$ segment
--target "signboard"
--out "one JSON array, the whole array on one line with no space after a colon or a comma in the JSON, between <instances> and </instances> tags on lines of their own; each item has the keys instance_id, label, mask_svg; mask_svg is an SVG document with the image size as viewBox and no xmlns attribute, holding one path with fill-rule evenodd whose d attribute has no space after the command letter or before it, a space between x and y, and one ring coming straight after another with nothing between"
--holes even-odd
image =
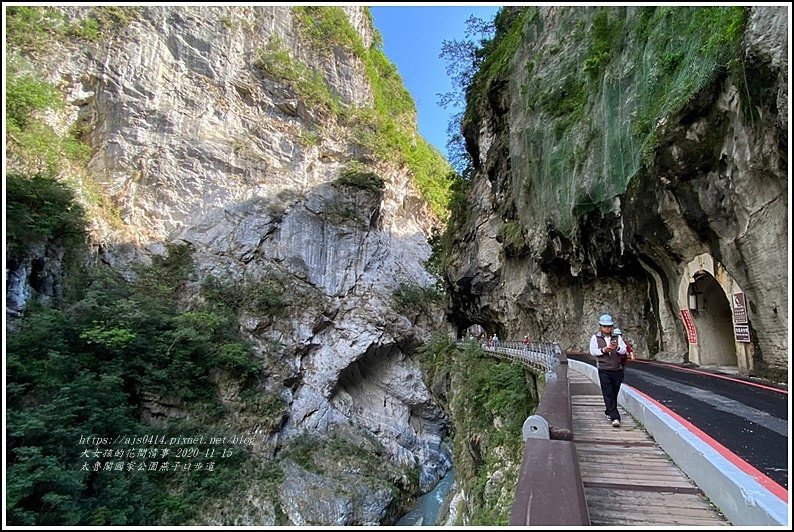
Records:
<instances>
[{"instance_id":1,"label":"signboard","mask_svg":"<svg viewBox=\"0 0 794 532\"><path fill-rule=\"evenodd\" d=\"M681 309L681 314L682 318L687 334L689 344L698 344L697 334L691 314L689 309Z\"/></svg>"},{"instance_id":2,"label":"signboard","mask_svg":"<svg viewBox=\"0 0 794 532\"><path fill-rule=\"evenodd\" d=\"M733 310L733 320L735 325L748 324L745 296L743 293L732 294Z\"/></svg>"},{"instance_id":3,"label":"signboard","mask_svg":"<svg viewBox=\"0 0 794 532\"><path fill-rule=\"evenodd\" d=\"M735 337L737 342L741 342L750 343L750 332L749 325L735 325L734 327Z\"/></svg>"}]
</instances>

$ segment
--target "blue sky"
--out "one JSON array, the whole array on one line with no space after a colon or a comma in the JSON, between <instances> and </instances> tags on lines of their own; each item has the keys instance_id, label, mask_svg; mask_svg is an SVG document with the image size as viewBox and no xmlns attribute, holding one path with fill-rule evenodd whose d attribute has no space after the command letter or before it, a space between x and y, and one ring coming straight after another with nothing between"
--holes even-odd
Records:
<instances>
[{"instance_id":1,"label":"blue sky","mask_svg":"<svg viewBox=\"0 0 794 532\"><path fill-rule=\"evenodd\" d=\"M370 6L377 27L383 37L385 54L397 66L406 87L413 97L417 106L419 132L445 155L447 138L446 130L450 113L439 106L437 94L449 92L452 87L446 72L446 64L439 56L443 40L460 40L465 36L465 20L472 15L488 21L492 21L500 5L488 5L428 6Z\"/></svg>"}]
</instances>

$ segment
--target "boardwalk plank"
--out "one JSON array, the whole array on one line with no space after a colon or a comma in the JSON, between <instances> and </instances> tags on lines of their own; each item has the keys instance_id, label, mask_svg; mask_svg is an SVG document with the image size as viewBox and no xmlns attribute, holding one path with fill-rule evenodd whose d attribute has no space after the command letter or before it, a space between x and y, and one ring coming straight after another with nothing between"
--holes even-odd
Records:
<instances>
[{"instance_id":1,"label":"boardwalk plank","mask_svg":"<svg viewBox=\"0 0 794 532\"><path fill-rule=\"evenodd\" d=\"M676 515L694 515L711 517L715 509L708 507L704 507L700 496L693 494L682 494L678 495L651 493L627 490L619 492L611 491L607 494L602 492L606 491L596 488L586 488L588 499L598 503L602 507L606 509L629 509L635 512L638 508L648 512L655 512L659 511L666 512Z\"/></svg>"}]
</instances>

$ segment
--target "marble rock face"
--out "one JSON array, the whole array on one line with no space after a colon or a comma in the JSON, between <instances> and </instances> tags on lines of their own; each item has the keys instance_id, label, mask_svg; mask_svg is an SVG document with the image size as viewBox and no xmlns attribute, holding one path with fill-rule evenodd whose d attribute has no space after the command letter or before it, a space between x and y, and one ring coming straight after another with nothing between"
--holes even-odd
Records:
<instances>
[{"instance_id":1,"label":"marble rock face","mask_svg":"<svg viewBox=\"0 0 794 532\"><path fill-rule=\"evenodd\" d=\"M91 238L101 261L128 272L132 263L163 253L167 243L190 243L199 280L210 274L224 282L246 284L276 280L290 300L290 315L275 320L252 312L241 317L241 330L258 348L258 355L279 370L263 377L270 392L278 393L290 406L280 439L288 439L305 431L321 435L342 424L371 435L385 447L389 461L406 465L420 464L422 487L431 486L451 465L439 446L446 432L446 418L425 387L413 351L430 332L441 327L442 312L430 315L397 309L393 293L403 283L425 289L436 281L423 267L430 254L429 235L439 222L420 195L406 167L373 159L363 152L350 128L256 63L268 46L278 46L296 62L319 74L337 99L350 108L372 108L374 96L362 60L342 46L318 51L300 33L294 10L290 6L190 7L148 6L109 39L94 44L59 43L45 56L35 58L37 67L66 95L71 120L85 123L93 153L87 170L118 211L121 228L94 219ZM391 496L376 491L351 501L327 499L323 509L286 508L293 524L377 524ZM373 191L337 183L341 171L355 161L367 164L384 182L383 190ZM21 312L30 297L29 262L9 274L7 302L12 314ZM362 7L342 7L366 47L372 43L373 29ZM300 492L307 474L290 470L285 489ZM172 405L151 398L151 414L179 415ZM60 8L70 21L88 15L89 7ZM227 515L226 522L247 522L251 519Z\"/></svg>"}]
</instances>

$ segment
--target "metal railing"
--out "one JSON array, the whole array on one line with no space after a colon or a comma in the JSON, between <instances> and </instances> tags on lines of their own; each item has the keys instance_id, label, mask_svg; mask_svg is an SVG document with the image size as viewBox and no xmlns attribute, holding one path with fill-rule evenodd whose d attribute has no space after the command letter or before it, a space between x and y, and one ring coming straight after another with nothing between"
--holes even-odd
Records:
<instances>
[{"instance_id":1,"label":"metal railing","mask_svg":"<svg viewBox=\"0 0 794 532\"><path fill-rule=\"evenodd\" d=\"M547 373L552 371L561 364L558 355L560 349L558 343L533 343L525 344L518 342L501 342L497 344L489 346L487 345L483 346L484 350L498 357L520 362L532 369L542 371Z\"/></svg>"},{"instance_id":2,"label":"metal railing","mask_svg":"<svg viewBox=\"0 0 794 532\"><path fill-rule=\"evenodd\" d=\"M543 371L545 375L545 384L535 413L527 418L522 429L525 446L509 526L549 526L560 525L589 526L590 520L574 440L567 358L557 343L524 343L508 341L492 345L483 345L483 349L495 356L523 363L535 371Z\"/></svg>"}]
</instances>

